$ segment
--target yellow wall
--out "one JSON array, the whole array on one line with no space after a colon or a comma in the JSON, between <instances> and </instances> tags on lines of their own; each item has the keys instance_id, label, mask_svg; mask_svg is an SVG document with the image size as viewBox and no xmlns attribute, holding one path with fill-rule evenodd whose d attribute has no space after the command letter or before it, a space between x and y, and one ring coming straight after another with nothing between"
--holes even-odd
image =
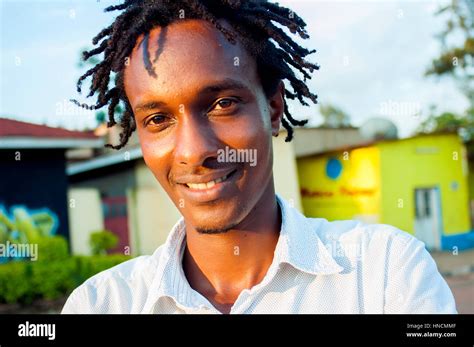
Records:
<instances>
[{"instance_id":1,"label":"yellow wall","mask_svg":"<svg viewBox=\"0 0 474 347\"><path fill-rule=\"evenodd\" d=\"M415 217L414 196L415 188L423 188L438 187L440 191L443 229L443 235L453 235L470 231L467 165L463 146L457 135L451 134L436 135L422 136L394 141L380 142L370 147L364 147L344 152L331 153L298 159L299 180L302 192L302 201L304 213L311 217L322 217L332 220L353 218L393 225L413 234ZM326 173L326 164L330 157L338 158L344 167L338 179L330 179ZM353 197L348 192L356 193Z\"/></svg>"},{"instance_id":2,"label":"yellow wall","mask_svg":"<svg viewBox=\"0 0 474 347\"><path fill-rule=\"evenodd\" d=\"M457 135L445 135L422 136L398 141L382 142L377 145L381 154L381 174L382 178L381 191L382 200L381 209L381 220L385 223L394 225L403 230L413 233L414 229L415 210L414 205L414 188L425 188L436 187L440 188L443 231L443 235L451 235L469 231L470 227L468 207L467 171L463 169L465 158L463 154L463 147ZM457 189L453 189L453 184L457 184Z\"/></svg>"},{"instance_id":3,"label":"yellow wall","mask_svg":"<svg viewBox=\"0 0 474 347\"><path fill-rule=\"evenodd\" d=\"M338 153L298 159L298 166L299 178L302 194L303 209L306 215L312 217L323 217L330 220L355 218L371 222L377 222L379 218L380 195L379 152L376 147L366 147ZM336 179L329 178L326 172L326 166L329 158L337 158L343 166L340 176Z\"/></svg>"}]
</instances>

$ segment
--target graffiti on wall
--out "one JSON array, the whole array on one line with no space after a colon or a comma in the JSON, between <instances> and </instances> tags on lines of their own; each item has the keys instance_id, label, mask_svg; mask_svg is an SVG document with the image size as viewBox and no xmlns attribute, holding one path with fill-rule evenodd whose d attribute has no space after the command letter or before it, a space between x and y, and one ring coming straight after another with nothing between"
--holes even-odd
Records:
<instances>
[{"instance_id":1,"label":"graffiti on wall","mask_svg":"<svg viewBox=\"0 0 474 347\"><path fill-rule=\"evenodd\" d=\"M34 244L37 250L37 242L44 237L51 237L55 235L59 224L58 216L48 208L37 209L31 210L24 206L12 206L9 214L5 207L0 205L0 263L8 261L8 258L24 258L19 251L20 247L29 247ZM29 252L30 258L32 257L31 252Z\"/></svg>"}]
</instances>

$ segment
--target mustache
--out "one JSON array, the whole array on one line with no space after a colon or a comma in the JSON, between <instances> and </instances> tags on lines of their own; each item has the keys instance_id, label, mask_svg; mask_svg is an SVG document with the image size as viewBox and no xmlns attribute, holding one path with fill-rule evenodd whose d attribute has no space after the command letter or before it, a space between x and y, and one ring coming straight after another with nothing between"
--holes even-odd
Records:
<instances>
[{"instance_id":1,"label":"mustache","mask_svg":"<svg viewBox=\"0 0 474 347\"><path fill-rule=\"evenodd\" d=\"M177 171L170 171L168 177L170 182L180 184L193 182L200 181L209 181L217 178L220 176L224 176L239 170L243 168L243 164L241 163L238 164L234 163L231 165L220 165L214 168L200 167L193 168L189 170L184 169Z\"/></svg>"}]
</instances>

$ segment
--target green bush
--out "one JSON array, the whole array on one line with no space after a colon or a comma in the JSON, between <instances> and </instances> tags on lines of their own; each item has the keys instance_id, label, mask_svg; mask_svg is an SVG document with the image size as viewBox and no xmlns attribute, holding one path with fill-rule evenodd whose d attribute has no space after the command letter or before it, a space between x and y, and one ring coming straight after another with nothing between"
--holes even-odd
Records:
<instances>
[{"instance_id":1,"label":"green bush","mask_svg":"<svg viewBox=\"0 0 474 347\"><path fill-rule=\"evenodd\" d=\"M106 254L107 251L117 246L118 242L118 236L108 230L100 230L90 234L90 242L92 253L93 255Z\"/></svg>"},{"instance_id":2,"label":"green bush","mask_svg":"<svg viewBox=\"0 0 474 347\"><path fill-rule=\"evenodd\" d=\"M41 257L41 253L38 261L34 262L30 261L14 261L4 264L0 264L0 302L13 303L29 303L36 298L53 299L69 294L72 290L97 273L130 259L130 256L120 255L82 256L70 256L63 258L62 250L57 255L45 256ZM58 245L58 249L62 249L63 243L59 241L52 241L52 244Z\"/></svg>"},{"instance_id":3,"label":"green bush","mask_svg":"<svg viewBox=\"0 0 474 347\"><path fill-rule=\"evenodd\" d=\"M31 276L27 279L30 283L34 296L47 299L55 299L60 297L66 293L72 291L76 285L77 277L73 276L75 272L75 265L73 257L68 259L51 261L36 262L31 264Z\"/></svg>"},{"instance_id":4,"label":"green bush","mask_svg":"<svg viewBox=\"0 0 474 347\"><path fill-rule=\"evenodd\" d=\"M30 275L29 268L31 264L25 261L14 261L6 264L0 265L0 301L9 303L13 303L21 301L24 302L30 302L33 297L33 287L27 279Z\"/></svg>"},{"instance_id":5,"label":"green bush","mask_svg":"<svg viewBox=\"0 0 474 347\"><path fill-rule=\"evenodd\" d=\"M38 261L48 261L63 260L68 258L69 256L68 244L66 239L60 236L55 236L51 237L41 237L37 240L38 246Z\"/></svg>"}]
</instances>

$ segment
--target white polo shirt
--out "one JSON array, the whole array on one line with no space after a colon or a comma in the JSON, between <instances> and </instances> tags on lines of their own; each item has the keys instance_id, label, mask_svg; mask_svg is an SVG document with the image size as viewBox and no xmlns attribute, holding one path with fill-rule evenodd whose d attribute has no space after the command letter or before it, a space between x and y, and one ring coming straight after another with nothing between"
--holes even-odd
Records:
<instances>
[{"instance_id":1,"label":"white polo shirt","mask_svg":"<svg viewBox=\"0 0 474 347\"><path fill-rule=\"evenodd\" d=\"M356 221L338 221L332 222L319 218L307 218L277 195L282 214L282 225L272 264L262 282L249 289L243 290L232 307L231 313L439 313L456 313L455 303L452 293L438 271L435 263L422 243L409 234L387 225L366 225ZM182 259L185 243L185 225L182 217L173 228L165 244L161 246L150 256L141 256L104 271L90 278L70 295L61 313L219 313L205 297L191 288L183 272Z\"/></svg>"}]
</instances>

